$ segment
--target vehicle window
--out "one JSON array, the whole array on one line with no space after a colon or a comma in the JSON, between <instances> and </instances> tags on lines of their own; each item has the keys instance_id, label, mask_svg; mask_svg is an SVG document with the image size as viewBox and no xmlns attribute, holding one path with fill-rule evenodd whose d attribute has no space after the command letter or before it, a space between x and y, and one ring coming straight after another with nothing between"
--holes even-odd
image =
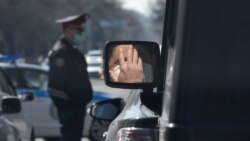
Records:
<instances>
[{"instance_id":1,"label":"vehicle window","mask_svg":"<svg viewBox=\"0 0 250 141\"><path fill-rule=\"evenodd\" d=\"M10 77L11 80L13 84L16 88L22 87L26 87L26 83L25 80L24 80L20 69L12 68L6 68L7 71L6 71Z\"/></svg>"},{"instance_id":2,"label":"vehicle window","mask_svg":"<svg viewBox=\"0 0 250 141\"><path fill-rule=\"evenodd\" d=\"M29 70L22 70L23 78L25 79L27 87L30 88L32 88L43 89L43 90L47 88L48 79L48 75L45 73L41 71Z\"/></svg>"},{"instance_id":3,"label":"vehicle window","mask_svg":"<svg viewBox=\"0 0 250 141\"><path fill-rule=\"evenodd\" d=\"M100 54L91 54L88 56L97 56L97 57L102 55Z\"/></svg>"},{"instance_id":4,"label":"vehicle window","mask_svg":"<svg viewBox=\"0 0 250 141\"><path fill-rule=\"evenodd\" d=\"M4 83L5 85L3 78L4 80L3 74L0 70L0 91L4 92Z\"/></svg>"},{"instance_id":5,"label":"vehicle window","mask_svg":"<svg viewBox=\"0 0 250 141\"><path fill-rule=\"evenodd\" d=\"M9 81L5 73L1 70L0 71L0 91L1 91L7 94L12 95L16 95L15 90L11 84L10 83L10 79Z\"/></svg>"},{"instance_id":6,"label":"vehicle window","mask_svg":"<svg viewBox=\"0 0 250 141\"><path fill-rule=\"evenodd\" d=\"M15 87L29 88L42 89L47 89L48 77L48 76L47 72L33 69L21 69L23 68L15 69L10 69L9 67L8 72L8 73L11 77L11 79Z\"/></svg>"}]
</instances>

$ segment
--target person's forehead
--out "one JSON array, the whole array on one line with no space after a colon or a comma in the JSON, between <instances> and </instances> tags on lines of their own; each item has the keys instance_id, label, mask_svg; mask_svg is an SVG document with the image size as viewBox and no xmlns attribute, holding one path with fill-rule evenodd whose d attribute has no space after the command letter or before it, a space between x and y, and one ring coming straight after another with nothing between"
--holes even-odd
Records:
<instances>
[{"instance_id":1,"label":"person's forehead","mask_svg":"<svg viewBox=\"0 0 250 141\"><path fill-rule=\"evenodd\" d=\"M125 53L129 48L131 45L118 45L116 48L116 50L119 50L121 47Z\"/></svg>"},{"instance_id":2,"label":"person's forehead","mask_svg":"<svg viewBox=\"0 0 250 141\"><path fill-rule=\"evenodd\" d=\"M123 44L121 45L116 46L118 47L127 48L131 46L132 45L127 44Z\"/></svg>"}]
</instances>

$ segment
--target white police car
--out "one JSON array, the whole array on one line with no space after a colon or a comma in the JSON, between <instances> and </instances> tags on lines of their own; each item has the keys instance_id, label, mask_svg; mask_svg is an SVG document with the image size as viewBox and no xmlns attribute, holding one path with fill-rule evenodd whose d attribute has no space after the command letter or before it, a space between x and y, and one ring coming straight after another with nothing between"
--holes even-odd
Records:
<instances>
[{"instance_id":1,"label":"white police car","mask_svg":"<svg viewBox=\"0 0 250 141\"><path fill-rule=\"evenodd\" d=\"M7 119L1 116L3 114L0 114L0 140L3 141L20 141L21 139L18 129Z\"/></svg>"},{"instance_id":2,"label":"white police car","mask_svg":"<svg viewBox=\"0 0 250 141\"><path fill-rule=\"evenodd\" d=\"M100 50L92 50L88 51L85 55L86 60L88 67L87 65L87 70L90 76L95 77L99 76L98 75L99 70L101 69L102 57L102 51Z\"/></svg>"},{"instance_id":3,"label":"white police car","mask_svg":"<svg viewBox=\"0 0 250 141\"><path fill-rule=\"evenodd\" d=\"M48 68L45 68L38 65L29 64L25 63L16 63L18 58L19 57L9 57L4 63L0 63L0 67L4 68L7 72L11 78L16 88L18 94L22 95L21 94L25 92L32 92L34 95L34 100L29 103L25 103L23 110L31 117L34 128L35 137L41 137L47 140L58 140L59 136L60 136L59 127L56 111L56 109L49 97L47 90L48 76ZM91 140L95 141L103 140L100 136L103 132L107 130L109 122L101 121L91 118L87 113L86 115L84 127L83 136L88 136ZM113 96L102 92L94 91L93 99L89 105L94 102L108 99L113 98Z\"/></svg>"},{"instance_id":4,"label":"white police car","mask_svg":"<svg viewBox=\"0 0 250 141\"><path fill-rule=\"evenodd\" d=\"M15 89L10 80L4 71L0 68L0 141L34 141L34 135L33 128L31 124L30 119L26 117L25 113L21 110L21 104L25 103L29 103L22 101L26 99L18 98Z\"/></svg>"},{"instance_id":5,"label":"white police car","mask_svg":"<svg viewBox=\"0 0 250 141\"><path fill-rule=\"evenodd\" d=\"M85 55L87 66L87 70L90 77L99 77L99 70L101 69L102 59L102 50L91 50L89 51L85 54ZM47 69L49 68L49 62L48 58L45 58L41 64L41 66Z\"/></svg>"}]
</instances>

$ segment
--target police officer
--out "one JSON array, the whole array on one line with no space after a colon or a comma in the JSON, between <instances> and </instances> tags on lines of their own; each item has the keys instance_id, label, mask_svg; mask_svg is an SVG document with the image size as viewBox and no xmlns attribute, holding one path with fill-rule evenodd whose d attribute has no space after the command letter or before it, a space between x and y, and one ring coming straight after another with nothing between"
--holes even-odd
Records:
<instances>
[{"instance_id":1,"label":"police officer","mask_svg":"<svg viewBox=\"0 0 250 141\"><path fill-rule=\"evenodd\" d=\"M60 38L56 43L53 48L49 53L49 64L50 68L49 73L49 94L56 107L57 107L59 120L61 127L60 129L62 137L62 141L80 141L82 136L83 127L85 114L85 108L87 103L91 101L93 92L86 67L87 67L86 61L83 54L76 48L79 44L81 40L81 35L84 29L84 25L89 17L89 15L85 13L78 16L71 16L55 21L62 25L63 34Z\"/></svg>"}]
</instances>

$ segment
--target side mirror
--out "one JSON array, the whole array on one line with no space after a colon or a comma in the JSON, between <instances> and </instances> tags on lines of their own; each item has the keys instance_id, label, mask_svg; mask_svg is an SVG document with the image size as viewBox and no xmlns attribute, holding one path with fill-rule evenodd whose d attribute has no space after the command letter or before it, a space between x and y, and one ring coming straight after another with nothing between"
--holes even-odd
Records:
<instances>
[{"instance_id":1,"label":"side mirror","mask_svg":"<svg viewBox=\"0 0 250 141\"><path fill-rule=\"evenodd\" d=\"M34 100L34 93L29 91L27 91L19 93L19 98L20 96L21 100L26 101L30 101Z\"/></svg>"},{"instance_id":2,"label":"side mirror","mask_svg":"<svg viewBox=\"0 0 250 141\"><path fill-rule=\"evenodd\" d=\"M104 51L103 61L104 59L104 78L106 85L111 87L124 88L134 89L143 88L153 88L157 85L159 71L160 53L159 45L155 42L137 41L113 41L106 43Z\"/></svg>"},{"instance_id":3,"label":"side mirror","mask_svg":"<svg viewBox=\"0 0 250 141\"><path fill-rule=\"evenodd\" d=\"M21 111L21 103L19 99L15 97L3 97L2 102L2 106L1 104L2 108L2 114L4 114L17 113Z\"/></svg>"},{"instance_id":4,"label":"side mirror","mask_svg":"<svg viewBox=\"0 0 250 141\"><path fill-rule=\"evenodd\" d=\"M120 113L123 108L124 104L124 100L120 98L115 98L117 99L111 99L94 103L93 102L92 106L91 106L89 111L91 116L98 119L102 120L106 120L111 121L117 117Z\"/></svg>"}]
</instances>

